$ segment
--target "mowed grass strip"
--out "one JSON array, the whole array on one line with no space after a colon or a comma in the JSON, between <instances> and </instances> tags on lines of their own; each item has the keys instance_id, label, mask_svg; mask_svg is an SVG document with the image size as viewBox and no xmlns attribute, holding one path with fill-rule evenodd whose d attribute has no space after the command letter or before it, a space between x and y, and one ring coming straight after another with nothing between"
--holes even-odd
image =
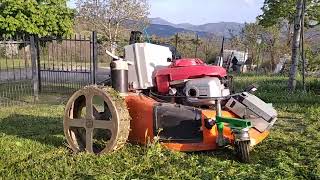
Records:
<instances>
[{"instance_id":1,"label":"mowed grass strip","mask_svg":"<svg viewBox=\"0 0 320 180\"><path fill-rule=\"evenodd\" d=\"M285 89L287 81L286 77L266 77L243 76L235 78L236 86L238 90L253 82L260 85L258 96L267 101L272 102L279 112L279 119L272 130L270 137L254 148L251 154L252 160L251 164L244 164L237 161L231 148L227 148L210 152L186 153L167 151L158 144L152 144L148 147L127 144L124 148L111 154L96 156L84 153L74 154L67 149L63 133L62 120L64 108L64 104L55 103L55 105L45 104L5 108L0 108L0 178L7 179L320 179L320 98L314 90L304 94L300 92L293 94L287 93ZM319 87L316 78L308 81L308 87Z\"/></svg>"}]
</instances>

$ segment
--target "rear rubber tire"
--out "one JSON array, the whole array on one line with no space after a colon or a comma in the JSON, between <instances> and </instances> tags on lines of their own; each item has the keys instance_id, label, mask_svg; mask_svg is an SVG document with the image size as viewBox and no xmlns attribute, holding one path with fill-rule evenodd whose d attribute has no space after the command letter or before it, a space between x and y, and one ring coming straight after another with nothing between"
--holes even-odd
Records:
<instances>
[{"instance_id":1,"label":"rear rubber tire","mask_svg":"<svg viewBox=\"0 0 320 180\"><path fill-rule=\"evenodd\" d=\"M241 162L248 163L250 162L250 141L238 141L236 142L235 143L235 149L237 153L237 156Z\"/></svg>"}]
</instances>

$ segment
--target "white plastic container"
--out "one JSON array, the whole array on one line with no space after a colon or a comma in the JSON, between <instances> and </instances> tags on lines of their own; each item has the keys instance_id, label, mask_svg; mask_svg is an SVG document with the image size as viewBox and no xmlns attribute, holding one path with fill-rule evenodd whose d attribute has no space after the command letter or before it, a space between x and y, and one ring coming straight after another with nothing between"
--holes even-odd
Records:
<instances>
[{"instance_id":1,"label":"white plastic container","mask_svg":"<svg viewBox=\"0 0 320 180\"><path fill-rule=\"evenodd\" d=\"M154 70L161 68L168 67L171 63L167 60L172 58L172 53L168 47L147 43L134 43L136 44L129 45L125 47L125 58L129 63L129 75L128 79L129 85L135 89L146 89L154 86L153 80L153 76Z\"/></svg>"}]
</instances>

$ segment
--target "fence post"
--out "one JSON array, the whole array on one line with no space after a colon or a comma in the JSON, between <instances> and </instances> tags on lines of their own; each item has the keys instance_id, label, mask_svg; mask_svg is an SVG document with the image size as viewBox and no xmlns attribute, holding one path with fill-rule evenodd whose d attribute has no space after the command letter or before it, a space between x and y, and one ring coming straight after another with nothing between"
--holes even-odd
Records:
<instances>
[{"instance_id":1,"label":"fence post","mask_svg":"<svg viewBox=\"0 0 320 180\"><path fill-rule=\"evenodd\" d=\"M36 58L37 56L37 71L38 81L38 85L39 93L41 93L42 88L42 84L41 79L42 81L41 75L41 71L40 67L41 69L40 58L40 47L39 38L37 38L39 37L35 38L35 45L37 54Z\"/></svg>"},{"instance_id":2,"label":"fence post","mask_svg":"<svg viewBox=\"0 0 320 180\"><path fill-rule=\"evenodd\" d=\"M39 79L37 61L37 51L36 47L35 40L34 36L30 36L31 55L32 67L32 80L33 86L34 100L37 101L39 100Z\"/></svg>"},{"instance_id":3,"label":"fence post","mask_svg":"<svg viewBox=\"0 0 320 180\"><path fill-rule=\"evenodd\" d=\"M97 77L98 63L97 54L98 50L97 39L97 34L94 30L92 33L92 61L93 65L92 74L92 83L95 84L97 83Z\"/></svg>"},{"instance_id":4,"label":"fence post","mask_svg":"<svg viewBox=\"0 0 320 180\"><path fill-rule=\"evenodd\" d=\"M198 45L199 37L197 33L196 36L196 41L195 54L195 58L197 58L198 50Z\"/></svg>"},{"instance_id":5,"label":"fence post","mask_svg":"<svg viewBox=\"0 0 320 180\"><path fill-rule=\"evenodd\" d=\"M178 40L179 36L177 32L176 34L175 37L175 43L176 49L178 52Z\"/></svg>"}]
</instances>

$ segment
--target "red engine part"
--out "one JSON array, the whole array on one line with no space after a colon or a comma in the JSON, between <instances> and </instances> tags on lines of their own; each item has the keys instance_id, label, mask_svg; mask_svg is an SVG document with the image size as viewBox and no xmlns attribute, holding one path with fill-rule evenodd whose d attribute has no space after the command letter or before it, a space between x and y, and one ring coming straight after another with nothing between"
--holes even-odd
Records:
<instances>
[{"instance_id":1,"label":"red engine part","mask_svg":"<svg viewBox=\"0 0 320 180\"><path fill-rule=\"evenodd\" d=\"M202 60L198 59L178 59L180 60L175 60L169 67L155 71L154 77L158 92L163 94L167 94L169 90L170 82L174 81L199 78L208 76L211 77L219 77L221 78L227 76L227 73L225 69L219 66L210 66L204 63Z\"/></svg>"}]
</instances>

